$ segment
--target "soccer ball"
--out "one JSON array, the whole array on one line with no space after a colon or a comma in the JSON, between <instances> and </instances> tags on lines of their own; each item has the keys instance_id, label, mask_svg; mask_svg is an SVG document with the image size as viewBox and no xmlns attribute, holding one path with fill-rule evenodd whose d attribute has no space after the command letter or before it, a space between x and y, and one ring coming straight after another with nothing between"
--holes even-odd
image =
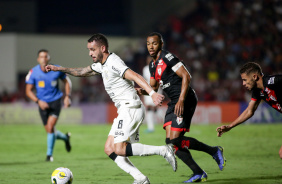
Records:
<instances>
[{"instance_id":1,"label":"soccer ball","mask_svg":"<svg viewBox=\"0 0 282 184\"><path fill-rule=\"evenodd\" d=\"M51 177L52 184L72 184L73 180L73 175L71 171L70 170L70 169L64 167L60 167L56 169L55 169L52 174Z\"/></svg>"}]
</instances>

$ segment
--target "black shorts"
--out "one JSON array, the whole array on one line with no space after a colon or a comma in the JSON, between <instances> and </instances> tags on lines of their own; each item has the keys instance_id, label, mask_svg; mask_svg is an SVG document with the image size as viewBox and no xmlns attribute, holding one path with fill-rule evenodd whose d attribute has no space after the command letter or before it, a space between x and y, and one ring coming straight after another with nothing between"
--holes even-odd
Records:
<instances>
[{"instance_id":1,"label":"black shorts","mask_svg":"<svg viewBox=\"0 0 282 184\"><path fill-rule=\"evenodd\" d=\"M165 129L166 126L171 125L171 130L175 131L184 132L189 132L192 118L194 114L196 108L197 102L197 98L195 93L190 93L186 98L184 106L184 111L183 116L182 118L178 118L174 113L175 106L177 102L171 102L168 104L168 108L166 112L165 119L163 127Z\"/></svg>"},{"instance_id":2,"label":"black shorts","mask_svg":"<svg viewBox=\"0 0 282 184\"><path fill-rule=\"evenodd\" d=\"M53 116L59 117L59 116L61 109L61 98L59 98L59 99L52 102L48 102L49 108L45 110L42 110L39 106L39 111L42 121L44 125L44 126L48 124L47 123L48 117L52 115Z\"/></svg>"}]
</instances>

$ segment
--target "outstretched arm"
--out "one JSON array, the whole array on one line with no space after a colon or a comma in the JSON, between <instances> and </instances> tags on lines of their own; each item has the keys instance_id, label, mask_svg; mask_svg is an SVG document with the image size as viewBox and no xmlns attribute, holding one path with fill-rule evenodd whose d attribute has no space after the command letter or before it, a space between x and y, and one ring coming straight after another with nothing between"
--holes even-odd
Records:
<instances>
[{"instance_id":1,"label":"outstretched arm","mask_svg":"<svg viewBox=\"0 0 282 184\"><path fill-rule=\"evenodd\" d=\"M152 98L155 105L162 105L162 104L164 97L164 96L155 92L152 88L146 81L142 76L136 73L130 69L126 70L126 71L124 75L124 78L135 82L142 88L146 91L147 95L148 93Z\"/></svg>"},{"instance_id":2,"label":"outstretched arm","mask_svg":"<svg viewBox=\"0 0 282 184\"><path fill-rule=\"evenodd\" d=\"M97 74L99 74L95 72L90 68L92 67L88 66L83 68L68 68L60 66L51 65L47 65L45 68L47 72L52 71L61 71L68 74L78 77L87 77L92 76Z\"/></svg>"},{"instance_id":3,"label":"outstretched arm","mask_svg":"<svg viewBox=\"0 0 282 184\"><path fill-rule=\"evenodd\" d=\"M159 82L158 84L157 80L153 79L150 79L150 85L155 92L157 92L159 88ZM139 96L140 95L150 95L142 88L136 88L136 90Z\"/></svg>"},{"instance_id":4,"label":"outstretched arm","mask_svg":"<svg viewBox=\"0 0 282 184\"><path fill-rule=\"evenodd\" d=\"M260 102L261 101L255 101L251 100L248 106L240 116L234 121L230 124L229 125L225 125L221 126L216 129L218 133L217 134L218 137L221 137L222 134L230 130L235 127L244 122L250 118L252 117L258 106Z\"/></svg>"}]
</instances>

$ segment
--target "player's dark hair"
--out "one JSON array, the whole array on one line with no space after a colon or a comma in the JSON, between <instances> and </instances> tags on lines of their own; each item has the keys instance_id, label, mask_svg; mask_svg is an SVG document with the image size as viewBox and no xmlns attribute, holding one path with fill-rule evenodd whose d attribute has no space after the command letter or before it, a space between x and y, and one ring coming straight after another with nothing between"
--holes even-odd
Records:
<instances>
[{"instance_id":1,"label":"player's dark hair","mask_svg":"<svg viewBox=\"0 0 282 184\"><path fill-rule=\"evenodd\" d=\"M153 32L149 34L148 37L157 36L158 36L159 39L162 44L164 42L163 39L162 35L160 33L156 32Z\"/></svg>"},{"instance_id":2,"label":"player's dark hair","mask_svg":"<svg viewBox=\"0 0 282 184\"><path fill-rule=\"evenodd\" d=\"M39 56L40 53L43 52L50 54L48 53L50 52L46 49L40 49L37 54Z\"/></svg>"},{"instance_id":3,"label":"player's dark hair","mask_svg":"<svg viewBox=\"0 0 282 184\"><path fill-rule=\"evenodd\" d=\"M262 70L259 64L258 64L254 62L249 62L245 64L241 67L240 72L240 74L243 74L244 73L248 75L248 74L253 73L257 73L261 75L262 75Z\"/></svg>"},{"instance_id":4,"label":"player's dark hair","mask_svg":"<svg viewBox=\"0 0 282 184\"><path fill-rule=\"evenodd\" d=\"M94 41L100 46L104 45L106 48L107 50L109 46L108 41L105 35L101 34L102 33L98 33L96 34L95 34L88 39L88 43L90 43Z\"/></svg>"}]
</instances>

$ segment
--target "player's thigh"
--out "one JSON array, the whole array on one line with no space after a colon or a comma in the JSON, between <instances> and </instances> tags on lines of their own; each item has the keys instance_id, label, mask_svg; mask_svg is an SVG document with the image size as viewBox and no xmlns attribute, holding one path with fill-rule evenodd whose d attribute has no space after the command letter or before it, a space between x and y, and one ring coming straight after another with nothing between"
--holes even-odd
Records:
<instances>
[{"instance_id":1,"label":"player's thigh","mask_svg":"<svg viewBox=\"0 0 282 184\"><path fill-rule=\"evenodd\" d=\"M123 108L119 110L119 114L117 118L115 118L110 132L109 135L115 136L114 137L114 143L123 142L127 141L130 142L135 139L135 143L139 137L137 137L139 134L139 128L145 115L145 110L143 106L140 108Z\"/></svg>"}]
</instances>

